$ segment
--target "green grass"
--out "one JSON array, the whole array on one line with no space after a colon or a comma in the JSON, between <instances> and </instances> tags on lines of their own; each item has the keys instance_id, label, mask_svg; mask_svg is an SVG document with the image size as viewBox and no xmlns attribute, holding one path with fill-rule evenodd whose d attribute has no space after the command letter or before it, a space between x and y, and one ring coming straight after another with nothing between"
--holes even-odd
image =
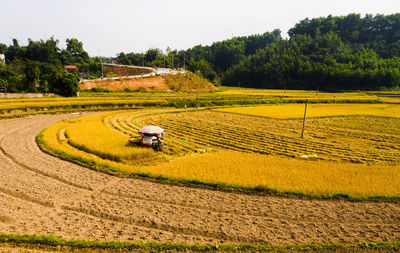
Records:
<instances>
[{"instance_id":1,"label":"green grass","mask_svg":"<svg viewBox=\"0 0 400 253\"><path fill-rule=\"evenodd\" d=\"M98 250L121 251L131 251L135 250L149 252L179 251L192 252L245 252L264 252L277 251L281 252L298 251L325 251L325 252L342 250L351 251L360 251L364 250L373 251L396 251L400 250L400 241L386 242L362 242L355 244L305 244L281 246L276 245L243 243L239 244L192 244L164 242L134 242L112 241L69 240L62 239L62 238L50 235L31 235L27 234L23 235L7 234L4 233L0 235L0 245L4 243L27 248L36 246L42 248L46 246L52 249L66 248L74 252L87 249Z\"/></svg>"}]
</instances>

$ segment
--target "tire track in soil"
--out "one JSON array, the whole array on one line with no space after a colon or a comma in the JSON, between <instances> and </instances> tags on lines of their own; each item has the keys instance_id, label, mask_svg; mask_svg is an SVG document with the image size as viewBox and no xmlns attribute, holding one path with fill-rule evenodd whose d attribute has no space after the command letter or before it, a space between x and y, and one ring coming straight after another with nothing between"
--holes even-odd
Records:
<instances>
[{"instance_id":1,"label":"tire track in soil","mask_svg":"<svg viewBox=\"0 0 400 253\"><path fill-rule=\"evenodd\" d=\"M140 221L118 217L110 214L97 211L74 208L70 208L66 206L62 206L58 200L56 204L50 201L42 201L29 196L21 192L14 192L11 190L4 189L0 187L0 192L20 199L26 201L48 207L55 207L67 211L73 211L92 216L101 219L106 219L122 223L131 224L133 223L140 227L160 230L162 231L173 232L185 235L200 235L214 239L229 239L226 235L222 233L215 234L209 233L205 233L200 230L186 229L178 230L171 226L156 223L152 222ZM57 176L26 165L20 162L15 158L4 150L1 145L0 146L0 150L4 156L8 158L17 165L24 169L32 171L49 178L60 182L64 184L86 190L92 191L92 188L75 184L62 179ZM111 179L109 183L100 186L91 193L87 192L80 196L86 196L95 193L100 193L105 188L122 180L116 177ZM9 135L20 131L20 129L28 129L35 125L31 125L14 129L6 134ZM5 136L0 139L0 144L2 143Z\"/></svg>"},{"instance_id":2,"label":"tire track in soil","mask_svg":"<svg viewBox=\"0 0 400 253\"><path fill-rule=\"evenodd\" d=\"M225 239L229 238L225 234L221 233L214 234L212 233L205 233L199 230L187 229L177 229L172 226L143 221L136 221L132 219L126 219L114 216L109 214L91 210L79 209L70 208L66 206L62 206L58 200L55 206L55 204L49 201L41 201L23 193L14 193L13 191L0 188L0 191L11 196L30 202L49 207L55 207L67 211L75 211L101 219L106 219L129 224L133 223L141 227L160 230L186 235L196 234L195 235L201 234L202 236L217 240L221 238ZM64 180L56 175L50 174L22 163L8 153L0 146L0 150L3 154L6 157L22 168L32 171L62 183L82 189L92 191L92 188L84 187ZM109 183L100 186L91 193L88 192L80 196L86 196L101 191L108 186L119 182L122 179L116 178L112 178ZM13 131L6 133L9 135L20 131L20 129L25 129L34 126L32 125L26 127L14 128ZM4 136L0 139L0 143L2 143Z\"/></svg>"},{"instance_id":3,"label":"tire track in soil","mask_svg":"<svg viewBox=\"0 0 400 253\"><path fill-rule=\"evenodd\" d=\"M330 242L346 242L391 240L400 239L400 211L399 204L387 203L356 203L337 201L303 200L272 197L253 196L160 184L138 179L118 178L86 169L40 152L36 145L35 136L45 127L64 118L71 118L71 115L55 115L1 121L0 131L5 132L0 144L1 156L11 159L16 167L40 174L41 178L32 177L33 183L42 184L42 176L56 183L61 192L46 192L42 194L51 194L60 208L45 207L49 213L60 212L81 216L87 219L95 219L94 223L121 222L133 230L147 231L138 236L125 237L121 232L115 233L112 227L102 227L112 235L110 239L117 240L164 240L180 242L263 242L276 244ZM77 194L66 198L60 193L78 187ZM12 196L29 201L29 192L22 192L23 195ZM134 217L139 214L149 216L142 222ZM97 235L90 235L83 238L92 239L103 239ZM131 212L134 205L141 206L135 212ZM154 236L154 233L168 234L170 236ZM79 220L67 226L79 226ZM58 235L65 236L65 232L59 230ZM46 217L41 217L42 221L46 223ZM47 233L38 229L37 233ZM75 231L76 236L83 234ZM113 206L106 206L107 201ZM5 189L4 194L11 189ZM17 130L14 126L21 126Z\"/></svg>"},{"instance_id":4,"label":"tire track in soil","mask_svg":"<svg viewBox=\"0 0 400 253\"><path fill-rule=\"evenodd\" d=\"M135 224L135 226L147 229L153 229L165 232L171 232L176 234L189 235L200 235L200 236L212 239L219 240L221 239L226 240L228 239L232 241L246 241L246 238L230 237L224 233L211 233L196 229L192 229L188 228L178 229L175 227L164 224L160 224L150 221L143 220L141 221L136 219L130 218L120 217L109 213L103 212L97 210L81 208L75 208L63 205L58 202L54 203L50 201L43 201L32 197L21 192L14 192L11 190L5 189L0 187L0 193L2 193L21 200L46 207L53 207L60 210L67 211L71 211L98 218L98 219L107 220L128 224ZM2 221L2 217L0 214L0 221Z\"/></svg>"},{"instance_id":5,"label":"tire track in soil","mask_svg":"<svg viewBox=\"0 0 400 253\"><path fill-rule=\"evenodd\" d=\"M44 176L55 180L68 185L79 188L88 190L92 190L91 188L87 187L77 184L74 183L64 179L58 176L53 174L47 173L39 169L32 167L20 162L14 157L4 150L4 149L0 144L0 151L4 156L8 158L14 163L19 166L23 168L34 172L40 174ZM0 143L1 143L3 139L0 139Z\"/></svg>"},{"instance_id":6,"label":"tire track in soil","mask_svg":"<svg viewBox=\"0 0 400 253\"><path fill-rule=\"evenodd\" d=\"M19 218L10 220L13 224L3 227L0 221L0 231L7 233L28 233L33 234L40 230L40 234L54 234L69 239L84 238L102 240L114 240L115 236L123 240L138 240L138 238L147 241L152 239L155 240L160 239L164 241L171 241L174 239L180 242L184 242L188 240L195 241L205 241L201 237L189 236L185 237L162 231L158 231L154 229L150 230L132 225L119 222L106 220L72 211L66 212L63 210L58 210L54 213L54 209L36 205L35 203L27 202L23 199L14 198L14 197L0 193L0 199L7 201L5 207L0 207L0 211L5 210L14 210L13 215ZM23 227L23 232L21 232L21 227Z\"/></svg>"}]
</instances>

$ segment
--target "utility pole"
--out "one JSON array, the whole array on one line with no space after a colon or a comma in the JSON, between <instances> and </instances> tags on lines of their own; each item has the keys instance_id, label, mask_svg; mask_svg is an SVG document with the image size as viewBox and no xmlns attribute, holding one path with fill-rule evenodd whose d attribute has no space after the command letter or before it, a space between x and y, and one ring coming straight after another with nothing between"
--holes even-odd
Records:
<instances>
[{"instance_id":1,"label":"utility pole","mask_svg":"<svg viewBox=\"0 0 400 253\"><path fill-rule=\"evenodd\" d=\"M165 65L165 54L164 57L164 70L166 66Z\"/></svg>"},{"instance_id":2,"label":"utility pole","mask_svg":"<svg viewBox=\"0 0 400 253\"><path fill-rule=\"evenodd\" d=\"M305 109L304 113L303 124L301 138L304 138L304 132L305 128L306 116L307 110L308 100L307 98L305 105Z\"/></svg>"},{"instance_id":3,"label":"utility pole","mask_svg":"<svg viewBox=\"0 0 400 253\"><path fill-rule=\"evenodd\" d=\"M184 56L184 67L183 67L185 70L185 53Z\"/></svg>"},{"instance_id":4,"label":"utility pole","mask_svg":"<svg viewBox=\"0 0 400 253\"><path fill-rule=\"evenodd\" d=\"M102 72L101 79L105 78L104 77L104 73L103 64L101 53L101 51L100 50L97 50L99 55L101 66L101 74Z\"/></svg>"},{"instance_id":5,"label":"utility pole","mask_svg":"<svg viewBox=\"0 0 400 253\"><path fill-rule=\"evenodd\" d=\"M102 80L104 77L104 72L103 65L102 56L100 56L101 65L102 75Z\"/></svg>"}]
</instances>

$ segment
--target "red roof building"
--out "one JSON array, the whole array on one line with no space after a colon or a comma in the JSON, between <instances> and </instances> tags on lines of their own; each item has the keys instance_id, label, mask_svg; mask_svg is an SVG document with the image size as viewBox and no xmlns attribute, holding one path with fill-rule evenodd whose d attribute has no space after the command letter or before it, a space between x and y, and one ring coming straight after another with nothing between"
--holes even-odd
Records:
<instances>
[{"instance_id":1,"label":"red roof building","mask_svg":"<svg viewBox=\"0 0 400 253\"><path fill-rule=\"evenodd\" d=\"M74 65L65 65L64 68L67 69L76 69L77 71L77 67Z\"/></svg>"}]
</instances>

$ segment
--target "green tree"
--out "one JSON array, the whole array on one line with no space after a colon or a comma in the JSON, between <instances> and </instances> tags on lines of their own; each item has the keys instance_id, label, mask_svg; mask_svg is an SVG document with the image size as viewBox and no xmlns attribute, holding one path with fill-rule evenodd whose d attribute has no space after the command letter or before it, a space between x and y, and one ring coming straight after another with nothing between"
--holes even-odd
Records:
<instances>
[{"instance_id":1,"label":"green tree","mask_svg":"<svg viewBox=\"0 0 400 253\"><path fill-rule=\"evenodd\" d=\"M54 87L54 91L58 94L68 97L77 96L77 92L79 91L79 79L76 74L65 72L64 71L63 75L58 78L56 82L56 87Z\"/></svg>"},{"instance_id":2,"label":"green tree","mask_svg":"<svg viewBox=\"0 0 400 253\"><path fill-rule=\"evenodd\" d=\"M66 39L67 48L65 49L74 57L74 61L79 63L83 63L89 59L89 55L88 54L83 48L83 43L78 40L79 39L73 38L69 38L71 39Z\"/></svg>"},{"instance_id":3,"label":"green tree","mask_svg":"<svg viewBox=\"0 0 400 253\"><path fill-rule=\"evenodd\" d=\"M2 43L0 43L0 54L4 54L5 53L7 49L7 45L6 45Z\"/></svg>"},{"instance_id":4,"label":"green tree","mask_svg":"<svg viewBox=\"0 0 400 253\"><path fill-rule=\"evenodd\" d=\"M25 78L23 88L22 86L23 91L32 92L37 92L37 89L39 85L39 79L40 73L39 66L38 62L27 60L24 67L25 68L24 73L25 71Z\"/></svg>"},{"instance_id":5,"label":"green tree","mask_svg":"<svg viewBox=\"0 0 400 253\"><path fill-rule=\"evenodd\" d=\"M163 58L161 50L156 48L150 48L152 49L148 49L145 54L145 64L149 66L157 66L157 60L161 60Z\"/></svg>"}]
</instances>

